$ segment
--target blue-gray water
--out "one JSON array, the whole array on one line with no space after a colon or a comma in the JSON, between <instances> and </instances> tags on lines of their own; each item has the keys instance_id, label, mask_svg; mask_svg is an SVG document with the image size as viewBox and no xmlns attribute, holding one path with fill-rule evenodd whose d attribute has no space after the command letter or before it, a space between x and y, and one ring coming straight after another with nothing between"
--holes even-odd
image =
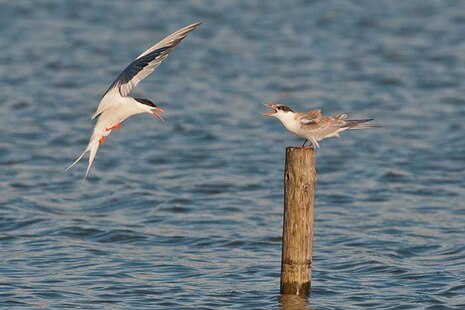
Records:
<instances>
[{"instance_id":1,"label":"blue-gray water","mask_svg":"<svg viewBox=\"0 0 465 310\"><path fill-rule=\"evenodd\" d=\"M382 130L346 132L341 139L325 140L318 151L318 184L316 198L313 279L311 298L304 307L319 309L440 309L465 307L465 140L465 3L461 1L102 1L43 1L0 1L0 305L8 309L92 308L97 309L263 309L294 308L279 298L284 148L303 142L285 131L277 120L258 116L267 109L261 103L281 101L298 110L321 108L328 114L348 112L355 118L375 117ZM163 64L132 93L155 101L170 112L164 124L149 115L130 118L119 131L114 131L100 150L89 179L81 185L87 162L80 163L67 174L63 170L83 151L93 126L91 119L102 93L125 66L142 51L176 29L198 20L204 24L188 36Z\"/></svg>"}]
</instances>

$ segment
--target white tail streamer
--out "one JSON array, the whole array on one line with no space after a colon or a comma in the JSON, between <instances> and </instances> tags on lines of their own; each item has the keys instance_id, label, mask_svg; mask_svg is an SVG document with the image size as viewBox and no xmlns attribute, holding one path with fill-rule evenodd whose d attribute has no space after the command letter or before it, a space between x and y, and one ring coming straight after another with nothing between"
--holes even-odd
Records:
<instances>
[{"instance_id":1,"label":"white tail streamer","mask_svg":"<svg viewBox=\"0 0 465 310\"><path fill-rule=\"evenodd\" d=\"M83 180L84 181L85 181L94 160L99 147L99 139L92 137L84 152L80 155L76 161L72 163L69 167L64 170L67 171L80 161L87 152L89 152L89 161L85 176Z\"/></svg>"}]
</instances>

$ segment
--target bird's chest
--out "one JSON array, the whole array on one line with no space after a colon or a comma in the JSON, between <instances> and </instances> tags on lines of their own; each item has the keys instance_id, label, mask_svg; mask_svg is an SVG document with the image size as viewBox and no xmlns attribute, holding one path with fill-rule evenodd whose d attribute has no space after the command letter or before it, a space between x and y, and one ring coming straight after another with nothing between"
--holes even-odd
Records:
<instances>
[{"instance_id":1,"label":"bird's chest","mask_svg":"<svg viewBox=\"0 0 465 310\"><path fill-rule=\"evenodd\" d=\"M285 128L289 131L295 134L300 135L301 133L301 125L299 121L293 118L284 118L286 119L282 119L282 123Z\"/></svg>"},{"instance_id":2,"label":"bird's chest","mask_svg":"<svg viewBox=\"0 0 465 310\"><path fill-rule=\"evenodd\" d=\"M100 116L97 124L94 130L100 135L105 136L109 135L111 131L106 129L116 126L115 125L120 124L129 117L133 115L141 113L139 110L135 109L130 105L122 104L120 105L115 105L113 108L105 110Z\"/></svg>"},{"instance_id":3,"label":"bird's chest","mask_svg":"<svg viewBox=\"0 0 465 310\"><path fill-rule=\"evenodd\" d=\"M112 112L110 118L109 116L109 121L114 125L118 124L122 122L131 116L142 113L143 112L139 110L135 104L132 104L125 103L118 105Z\"/></svg>"}]
</instances>

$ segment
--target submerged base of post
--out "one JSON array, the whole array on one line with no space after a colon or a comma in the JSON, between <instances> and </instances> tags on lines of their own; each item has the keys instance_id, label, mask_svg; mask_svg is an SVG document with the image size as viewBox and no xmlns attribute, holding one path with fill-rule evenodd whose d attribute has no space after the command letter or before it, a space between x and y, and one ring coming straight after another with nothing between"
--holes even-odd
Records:
<instances>
[{"instance_id":1,"label":"submerged base of post","mask_svg":"<svg viewBox=\"0 0 465 310\"><path fill-rule=\"evenodd\" d=\"M286 147L286 161L284 175L284 208L282 250L281 281L281 294L298 295L302 297L308 297L310 293L311 281L312 257L313 228L314 216L314 197L316 180L315 157L315 150L309 147Z\"/></svg>"},{"instance_id":2,"label":"submerged base of post","mask_svg":"<svg viewBox=\"0 0 465 310\"><path fill-rule=\"evenodd\" d=\"M311 282L299 283L296 282L292 283L286 282L288 283L282 283L281 281L281 287L280 294L285 295L296 295L301 297L306 298L310 296Z\"/></svg>"}]
</instances>

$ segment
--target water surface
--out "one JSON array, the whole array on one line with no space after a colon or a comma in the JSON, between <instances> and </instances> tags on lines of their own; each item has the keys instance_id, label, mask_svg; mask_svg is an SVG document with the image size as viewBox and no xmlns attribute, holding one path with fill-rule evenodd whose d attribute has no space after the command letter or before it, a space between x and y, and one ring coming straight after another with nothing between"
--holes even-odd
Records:
<instances>
[{"instance_id":1,"label":"water surface","mask_svg":"<svg viewBox=\"0 0 465 310\"><path fill-rule=\"evenodd\" d=\"M465 142L463 137L465 113L465 3L461 1L183 1L0 1L0 246L0 305L9 309L155 309L284 309L310 307L317 309L440 309L465 307L465 203ZM347 112L354 118L374 117L383 130L356 131L322 142L318 154L318 183L315 213L314 263L311 299L300 306L279 297L282 209L282 180L285 146L303 142L285 131L276 120L259 117L265 109L261 103L282 101L297 110L320 108L327 114ZM148 115L131 118L100 149L89 179L81 185L86 163L79 164L68 173L63 170L83 151L93 126L90 119L103 92L123 68L144 49L180 27L196 21L202 22L162 65L133 92L134 96L152 99L170 112L163 124Z\"/></svg>"}]
</instances>

